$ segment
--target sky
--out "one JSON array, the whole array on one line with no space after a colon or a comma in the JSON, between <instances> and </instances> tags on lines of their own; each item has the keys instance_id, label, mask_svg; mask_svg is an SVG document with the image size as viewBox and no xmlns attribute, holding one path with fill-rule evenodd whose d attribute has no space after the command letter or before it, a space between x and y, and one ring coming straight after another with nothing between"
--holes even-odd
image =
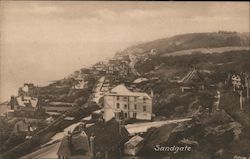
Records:
<instances>
[{"instance_id":1,"label":"sky","mask_svg":"<svg viewBox=\"0 0 250 159\"><path fill-rule=\"evenodd\" d=\"M249 32L249 2L130 2L120 2L108 1L104 2L78 1L0 1L0 89L0 101L8 99L11 94L16 94L17 88L25 82L33 82L37 84L45 83L48 81L62 78L80 68L88 66L113 55L117 51L139 42L148 41L184 33L201 32L212 32L222 30L244 32Z\"/></svg>"}]
</instances>

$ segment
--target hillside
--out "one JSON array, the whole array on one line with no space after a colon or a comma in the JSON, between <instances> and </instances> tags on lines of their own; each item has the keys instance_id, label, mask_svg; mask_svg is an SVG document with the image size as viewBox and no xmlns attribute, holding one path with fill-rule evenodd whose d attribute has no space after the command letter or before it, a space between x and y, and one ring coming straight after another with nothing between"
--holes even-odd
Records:
<instances>
[{"instance_id":1,"label":"hillside","mask_svg":"<svg viewBox=\"0 0 250 159\"><path fill-rule=\"evenodd\" d=\"M152 89L154 93L153 111L158 119L166 118L171 119L188 117L192 117L193 120L183 124L163 126L153 130L140 154L146 159L152 159L156 157L160 159L166 158L177 159L187 158L188 159L201 159L199 158L209 159L213 158L218 159L232 158L237 155L249 157L250 147L249 125L250 121L249 116L250 108L249 99L245 98L243 112L239 107L239 92L233 91L230 76L233 74L245 73L250 75L250 58L249 41L246 34L233 33L229 35L220 36L221 33L204 33L200 34L193 34L181 35L166 39L159 40L137 46L136 52L131 52L136 56L135 70L144 78L150 79L153 77L158 79L157 81L147 80L136 85L142 90L145 91ZM203 90L194 89L186 92L181 90L181 87L186 84L176 82L187 74L187 73L194 68L198 69L202 78L206 88ZM158 144L162 146L185 145L190 145L193 150L187 153L157 152L154 151L154 146ZM184 37L182 42L175 48L170 45L171 42L180 40ZM150 54L150 49L163 50L154 54ZM188 84L194 87L200 84L196 83L197 82ZM236 38L238 36L238 40L233 41L225 40ZM140 56L138 51L144 55ZM149 49L148 52L142 49ZM216 94L220 91L220 96Z\"/></svg>"},{"instance_id":2,"label":"hillside","mask_svg":"<svg viewBox=\"0 0 250 159\"><path fill-rule=\"evenodd\" d=\"M170 38L162 39L146 43L131 47L119 53L117 60L116 57L107 63L102 62L95 64L92 68L78 70L68 77L54 82L46 86L36 88L39 93L40 105L45 106L55 103L69 103L75 105L62 116L58 117L52 124L42 124L38 127L39 133L30 141L24 142L23 138L19 140L9 135L15 125L4 121L0 121L0 125L6 128L1 131L2 136L5 140L1 142L0 152L6 152L4 156L12 156L6 158L16 158L16 155L22 155L31 151L31 147L35 147L45 143L60 130L79 120L88 115L99 107L90 100L100 93L102 87L107 83L112 86L122 83L131 88L142 92L153 93L153 111L154 121L170 119L188 118L192 117L191 121L181 124L166 125L158 128L152 128L145 136L145 144L138 156L147 159L162 158L177 159L197 159L204 158L209 159L213 158L217 159L232 158L236 154L243 156L250 156L249 152L250 138L249 134L250 130L250 120L249 116L250 108L250 100L244 99L244 112L239 109L239 96L237 92L233 91L229 78L232 74L244 72L250 75L250 65L249 38L248 33L220 32L216 33L194 33L174 36ZM165 146L182 145L191 145L194 151L187 153L159 153L154 151L154 146L158 144ZM191 71L197 69L202 82L193 81L185 83L178 82ZM78 77L83 77L87 86L82 89L75 89L75 86L78 82ZM117 73L110 74L108 68L111 66L116 69ZM132 83L137 78L144 78L147 80L137 83ZM64 116L75 117L73 121L64 120ZM109 132L100 127L104 135ZM182 87L191 87L184 92ZM246 92L242 94L246 97ZM129 54L133 56L125 56ZM119 66L123 63L123 67ZM6 103L0 105L6 105Z\"/></svg>"},{"instance_id":3,"label":"hillside","mask_svg":"<svg viewBox=\"0 0 250 159\"><path fill-rule=\"evenodd\" d=\"M248 46L249 48L249 33L242 33L232 32L218 31L220 32L202 33L192 33L177 35L172 37L160 39L148 42L143 43L129 48L120 53L126 54L130 53L135 54L142 53L147 53L151 51L152 49L156 49L157 54L162 54L171 53L177 51L189 49L206 48L214 48L231 46L232 47Z\"/></svg>"}]
</instances>

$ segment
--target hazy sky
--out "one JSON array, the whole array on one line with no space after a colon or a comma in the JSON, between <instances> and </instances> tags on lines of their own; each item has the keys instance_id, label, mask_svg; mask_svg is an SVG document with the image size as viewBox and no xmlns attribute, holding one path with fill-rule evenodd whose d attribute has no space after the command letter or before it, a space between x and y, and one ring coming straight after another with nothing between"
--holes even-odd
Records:
<instances>
[{"instance_id":1,"label":"hazy sky","mask_svg":"<svg viewBox=\"0 0 250 159\"><path fill-rule=\"evenodd\" d=\"M0 31L1 35L0 40L1 65L0 92L0 101L7 98L11 94L15 94L17 87L23 83L29 81L37 83L42 83L51 80L61 78L73 71L87 65L87 66L114 54L116 50L122 49L135 42L142 41L147 41L182 33L195 32L208 32L222 30L245 32L249 32L249 2L161 2L106 2L56 1L52 2L46 1L0 1Z\"/></svg>"},{"instance_id":2,"label":"hazy sky","mask_svg":"<svg viewBox=\"0 0 250 159\"><path fill-rule=\"evenodd\" d=\"M144 41L181 33L192 32L217 31L221 29L226 30L249 31L249 2L215 2L154 2L82 2L78 1L72 2L67 1L55 2L40 2L31 1L25 2L12 2L3 2L1 14L3 40L6 42L22 43L27 42L77 42L104 42Z\"/></svg>"}]
</instances>

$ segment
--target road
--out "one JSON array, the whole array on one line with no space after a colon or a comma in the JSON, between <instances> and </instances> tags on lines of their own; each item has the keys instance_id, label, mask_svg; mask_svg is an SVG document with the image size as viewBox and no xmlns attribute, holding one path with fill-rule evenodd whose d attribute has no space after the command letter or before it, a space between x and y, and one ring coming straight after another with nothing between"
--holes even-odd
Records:
<instances>
[{"instance_id":1,"label":"road","mask_svg":"<svg viewBox=\"0 0 250 159\"><path fill-rule=\"evenodd\" d=\"M103 84L105 80L105 78L103 75L98 81L96 85L96 87L94 91L95 93L94 92L92 101L96 102L98 104L100 99L103 95L101 91L100 91Z\"/></svg>"},{"instance_id":2,"label":"road","mask_svg":"<svg viewBox=\"0 0 250 159\"><path fill-rule=\"evenodd\" d=\"M156 127L160 127L167 124L177 123L191 120L193 118L187 118L183 119L169 120L162 121L148 122L143 123L129 124L125 126L125 127L131 136L132 135L138 133L142 133L147 132L149 128Z\"/></svg>"}]
</instances>

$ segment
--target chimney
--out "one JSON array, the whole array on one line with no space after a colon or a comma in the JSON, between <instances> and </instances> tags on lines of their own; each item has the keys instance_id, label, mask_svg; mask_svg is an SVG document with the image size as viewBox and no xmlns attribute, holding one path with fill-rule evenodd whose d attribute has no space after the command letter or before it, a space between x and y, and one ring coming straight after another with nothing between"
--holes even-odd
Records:
<instances>
[{"instance_id":1,"label":"chimney","mask_svg":"<svg viewBox=\"0 0 250 159\"><path fill-rule=\"evenodd\" d=\"M95 137L93 133L92 133L90 137L90 155L91 159L93 159L95 156Z\"/></svg>"},{"instance_id":2,"label":"chimney","mask_svg":"<svg viewBox=\"0 0 250 159\"><path fill-rule=\"evenodd\" d=\"M150 94L151 98L153 98L154 94L153 90L152 88Z\"/></svg>"}]
</instances>

